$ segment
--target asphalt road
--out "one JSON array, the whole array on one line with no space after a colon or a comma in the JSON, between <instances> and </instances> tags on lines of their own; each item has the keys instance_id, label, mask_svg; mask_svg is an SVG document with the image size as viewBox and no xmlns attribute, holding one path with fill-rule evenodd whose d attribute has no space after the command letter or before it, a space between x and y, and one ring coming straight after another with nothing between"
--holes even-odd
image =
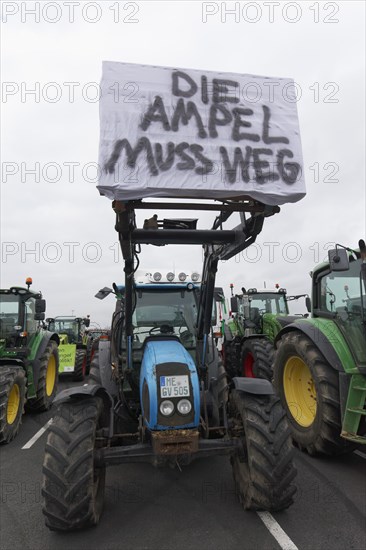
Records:
<instances>
[{"instance_id":1,"label":"asphalt road","mask_svg":"<svg viewBox=\"0 0 366 550\"><path fill-rule=\"evenodd\" d=\"M296 451L297 481L297 494L294 505L287 511L270 515L244 511L236 498L229 459L225 457L198 460L182 471L171 469L156 469L147 464L112 466L107 471L104 513L97 527L77 533L55 533L46 529L41 509L41 473L45 440L45 432L32 443L32 439L52 416L52 411L38 415L24 415L19 435L13 442L1 448L1 486L0 545L3 550L77 550L81 549L100 550L162 550L249 549L273 550L282 548L288 550L349 549L366 550L366 448L340 458L313 458ZM62 382L61 389L70 384Z\"/></svg>"}]
</instances>

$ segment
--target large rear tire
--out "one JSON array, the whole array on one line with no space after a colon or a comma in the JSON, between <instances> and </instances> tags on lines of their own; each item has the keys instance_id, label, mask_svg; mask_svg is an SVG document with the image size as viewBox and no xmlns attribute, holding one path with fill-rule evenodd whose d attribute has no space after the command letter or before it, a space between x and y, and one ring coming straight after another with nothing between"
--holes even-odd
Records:
<instances>
[{"instance_id":1,"label":"large rear tire","mask_svg":"<svg viewBox=\"0 0 366 550\"><path fill-rule=\"evenodd\" d=\"M293 446L291 440L291 435L285 413L278 398L272 395L267 396L247 394L234 390L231 395L231 404L233 416L242 441L242 453L234 455L231 459L234 479L238 496L244 508L250 510L278 511L288 508L293 502L296 486L292 483L296 475L296 470L293 464Z\"/></svg>"},{"instance_id":2,"label":"large rear tire","mask_svg":"<svg viewBox=\"0 0 366 550\"><path fill-rule=\"evenodd\" d=\"M305 335L297 330L283 335L279 343L274 365L274 383L289 420L293 439L301 450L305 450L311 455L321 454L336 455L352 451L356 446L340 437L342 423L340 401L338 372L332 368L319 351L315 344Z\"/></svg>"},{"instance_id":3,"label":"large rear tire","mask_svg":"<svg viewBox=\"0 0 366 550\"><path fill-rule=\"evenodd\" d=\"M60 404L49 429L43 466L43 475L42 494L44 499L43 508L46 525L52 530L69 531L96 525L100 518L103 506L105 483L105 468L96 468L94 462L94 451L97 446L97 431L100 427L100 420L103 408L103 400L97 397L90 397L78 401L72 400Z\"/></svg>"},{"instance_id":4,"label":"large rear tire","mask_svg":"<svg viewBox=\"0 0 366 550\"><path fill-rule=\"evenodd\" d=\"M25 372L21 367L1 366L0 369L0 443L8 443L15 438L19 430L24 410L24 406L26 393L26 379Z\"/></svg>"},{"instance_id":5,"label":"large rear tire","mask_svg":"<svg viewBox=\"0 0 366 550\"><path fill-rule=\"evenodd\" d=\"M86 373L87 356L86 349L77 349L76 351L75 360L75 364L73 376L73 380L76 381L83 381L85 377Z\"/></svg>"},{"instance_id":6,"label":"large rear tire","mask_svg":"<svg viewBox=\"0 0 366 550\"><path fill-rule=\"evenodd\" d=\"M59 359L58 352L58 347L56 341L50 340L43 354L40 359L40 370L37 389L36 393L36 397L27 401L26 407L29 411L40 412L48 410L52 405L52 403L57 392L58 380Z\"/></svg>"},{"instance_id":7,"label":"large rear tire","mask_svg":"<svg viewBox=\"0 0 366 550\"><path fill-rule=\"evenodd\" d=\"M240 374L241 376L264 379L272 381L273 377L273 371L274 351L273 346L266 338L250 338L252 339L245 340L241 349L241 362L242 370Z\"/></svg>"}]
</instances>

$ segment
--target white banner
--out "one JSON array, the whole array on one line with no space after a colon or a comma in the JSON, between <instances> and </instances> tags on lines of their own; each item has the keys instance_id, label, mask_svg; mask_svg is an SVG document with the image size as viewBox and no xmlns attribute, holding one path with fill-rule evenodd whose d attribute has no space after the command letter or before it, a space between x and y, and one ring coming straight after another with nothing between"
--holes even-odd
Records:
<instances>
[{"instance_id":1,"label":"white banner","mask_svg":"<svg viewBox=\"0 0 366 550\"><path fill-rule=\"evenodd\" d=\"M294 82L290 79L151 66L113 62L103 62L100 105L100 145L99 156L100 178L98 188L101 194L113 199L124 201L149 197L194 198L207 198L226 199L245 196L272 205L298 201L306 194Z\"/></svg>"}]
</instances>

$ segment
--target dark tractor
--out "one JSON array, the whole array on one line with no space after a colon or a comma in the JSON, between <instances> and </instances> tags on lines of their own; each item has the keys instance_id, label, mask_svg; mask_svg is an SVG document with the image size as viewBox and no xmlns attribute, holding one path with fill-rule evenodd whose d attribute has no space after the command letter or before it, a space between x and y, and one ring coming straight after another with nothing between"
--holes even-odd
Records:
<instances>
[{"instance_id":1,"label":"dark tractor","mask_svg":"<svg viewBox=\"0 0 366 550\"><path fill-rule=\"evenodd\" d=\"M48 318L46 321L48 325L48 330L56 332L59 336L60 341L59 350L59 374L72 374L73 380L78 381L82 381L87 373L87 346L84 339L85 330L90 324L90 320L88 316L86 318L60 316L53 318Z\"/></svg>"},{"instance_id":2,"label":"dark tractor","mask_svg":"<svg viewBox=\"0 0 366 550\"><path fill-rule=\"evenodd\" d=\"M361 239L358 251L337 245L336 249L329 251L329 261L316 267L312 274L312 318L298 320L288 325L279 332L275 341L277 351L274 366L274 381L289 420L293 438L297 445L311 455L321 454L334 455L353 450L357 444L366 444L365 402L366 396L366 244Z\"/></svg>"},{"instance_id":3,"label":"dark tractor","mask_svg":"<svg viewBox=\"0 0 366 550\"><path fill-rule=\"evenodd\" d=\"M271 381L273 377L274 343L275 337L283 327L299 318L289 314L288 302L305 296L307 311L311 310L310 298L306 295L287 296L286 289L279 287L277 291L263 290L259 291L255 288L246 289L242 287L242 293L233 295L233 285L231 285L232 296L230 300L231 318L224 325L224 341L222 347L222 353L225 367L230 374L254 378L263 378Z\"/></svg>"},{"instance_id":4,"label":"dark tractor","mask_svg":"<svg viewBox=\"0 0 366 550\"><path fill-rule=\"evenodd\" d=\"M115 202L116 224L123 255L125 279L123 286L112 285L117 301L113 316L110 341L100 341L98 352L94 357L88 385L70 388L58 395L59 408L49 429L43 468L43 510L48 528L55 530L73 530L97 524L103 508L106 466L131 462L149 462L155 466L173 465L182 468L196 458L217 455L229 455L238 495L245 509L278 511L290 507L296 489L293 483L296 472L292 463L293 451L287 419L270 381L228 376L217 352L212 327L216 322L214 311L215 277L219 259L229 259L253 242L262 228L264 218L278 211L278 207L267 207L256 202L196 203L184 208L221 211L211 229L195 229L195 220L158 220L155 215L156 228L138 229L136 225L135 208L178 208L176 204L132 202L126 203ZM200 285L191 281L175 284L136 284L134 274L138 264L137 258L142 244L177 244L204 245L204 263ZM223 230L222 225L234 211L241 211L241 223L235 229ZM101 298L112 291L105 287L97 294ZM245 219L246 210L253 215Z\"/></svg>"},{"instance_id":5,"label":"dark tractor","mask_svg":"<svg viewBox=\"0 0 366 550\"><path fill-rule=\"evenodd\" d=\"M45 315L46 303L41 293L30 290L32 281L29 277L26 281L27 288L15 287L0 290L0 443L8 443L18 434L24 408L32 412L39 412L48 410L51 406L57 391L58 375L58 346L59 340L57 334L44 330L42 325Z\"/></svg>"}]
</instances>

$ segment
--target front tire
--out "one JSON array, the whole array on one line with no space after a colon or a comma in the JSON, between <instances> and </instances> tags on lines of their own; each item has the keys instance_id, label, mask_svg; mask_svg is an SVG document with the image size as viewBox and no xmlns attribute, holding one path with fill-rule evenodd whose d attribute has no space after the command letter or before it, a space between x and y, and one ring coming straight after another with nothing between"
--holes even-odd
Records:
<instances>
[{"instance_id":1,"label":"front tire","mask_svg":"<svg viewBox=\"0 0 366 550\"><path fill-rule=\"evenodd\" d=\"M61 403L50 426L46 446L43 468L43 475L42 494L44 499L43 508L46 525L52 530L66 531L79 529L95 525L99 522L103 507L105 483L105 467L96 468L94 464L94 451L97 446L97 435L103 410L103 400L97 397L91 397L76 401L69 401Z\"/></svg>"},{"instance_id":2,"label":"front tire","mask_svg":"<svg viewBox=\"0 0 366 550\"><path fill-rule=\"evenodd\" d=\"M6 444L13 440L17 434L21 423L25 400L26 392L26 379L25 372L21 367L3 366L0 369L0 443Z\"/></svg>"},{"instance_id":3,"label":"front tire","mask_svg":"<svg viewBox=\"0 0 366 550\"><path fill-rule=\"evenodd\" d=\"M242 369L241 376L253 378L260 378L272 381L273 377L273 371L274 351L273 346L266 338L252 338L244 341L241 350L241 363Z\"/></svg>"},{"instance_id":4,"label":"front tire","mask_svg":"<svg viewBox=\"0 0 366 550\"><path fill-rule=\"evenodd\" d=\"M73 376L73 380L76 381L83 381L86 373L87 355L87 354L85 349L77 349L76 352L75 360L75 364Z\"/></svg>"},{"instance_id":5,"label":"front tire","mask_svg":"<svg viewBox=\"0 0 366 550\"><path fill-rule=\"evenodd\" d=\"M280 340L274 366L274 383L289 420L293 439L301 450L305 450L311 455L323 454L328 455L336 455L352 451L356 446L340 437L342 425L338 373L329 364L311 340L305 335L298 331L285 334Z\"/></svg>"},{"instance_id":6,"label":"front tire","mask_svg":"<svg viewBox=\"0 0 366 550\"><path fill-rule=\"evenodd\" d=\"M28 411L37 412L47 411L52 405L52 403L57 392L59 363L58 346L56 342L51 339L40 359L40 370L37 389L35 398L28 400L26 407Z\"/></svg>"},{"instance_id":7,"label":"front tire","mask_svg":"<svg viewBox=\"0 0 366 550\"><path fill-rule=\"evenodd\" d=\"M293 483L296 473L293 463L293 448L291 440L291 435L285 413L278 398L272 395L264 396L252 395L234 390L231 395L231 404L233 416L242 441L242 453L234 455L231 459L234 479L238 496L244 508L250 510L280 511L287 508L292 504L296 488Z\"/></svg>"}]
</instances>

